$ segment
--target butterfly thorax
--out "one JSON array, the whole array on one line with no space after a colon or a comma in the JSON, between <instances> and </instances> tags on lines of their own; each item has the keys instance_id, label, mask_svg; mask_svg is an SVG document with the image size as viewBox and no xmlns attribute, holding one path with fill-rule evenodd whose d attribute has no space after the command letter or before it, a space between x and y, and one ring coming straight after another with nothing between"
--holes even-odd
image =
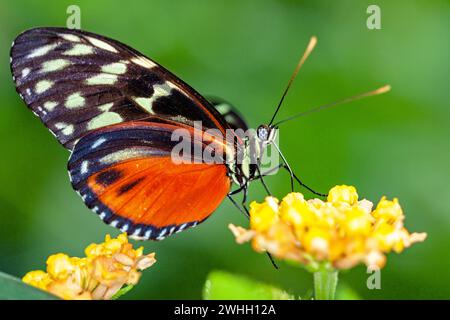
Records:
<instances>
[{"instance_id":1,"label":"butterfly thorax","mask_svg":"<svg viewBox=\"0 0 450 320\"><path fill-rule=\"evenodd\" d=\"M228 164L228 171L230 176L235 183L241 187L246 186L260 174L261 174L258 169L263 157L264 152L270 144L274 143L276 132L275 128L265 125L260 125L254 134L248 134L242 138L242 144L236 146L235 156L232 162Z\"/></svg>"}]
</instances>

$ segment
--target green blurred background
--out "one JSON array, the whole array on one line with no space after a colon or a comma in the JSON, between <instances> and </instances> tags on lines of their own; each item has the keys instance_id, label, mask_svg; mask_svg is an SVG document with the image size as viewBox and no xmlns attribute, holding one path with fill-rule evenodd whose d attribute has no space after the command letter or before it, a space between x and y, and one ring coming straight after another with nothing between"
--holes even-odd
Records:
<instances>
[{"instance_id":1,"label":"green blurred background","mask_svg":"<svg viewBox=\"0 0 450 320\"><path fill-rule=\"evenodd\" d=\"M393 88L390 93L312 115L283 125L280 135L281 146L295 171L313 188L325 192L332 186L343 183L356 185L360 195L376 202L383 195L399 198L406 213L406 226L411 231L425 231L430 235L425 243L419 244L399 255L391 254L382 273L382 290L366 289L366 268L358 267L341 275L341 280L361 296L368 299L423 298L450 298L450 167L449 54L450 6L448 1L159 1L26 1L1 0L0 7L0 270L20 277L29 270L43 268L47 256L58 251L81 256L83 248L91 242L100 242L106 233L118 234L116 230L106 226L84 206L71 187L66 172L67 153L24 105L14 90L9 68L9 48L12 41L22 30L37 26L65 26L67 5L76 4L81 8L81 27L125 42L159 62L204 94L220 96L234 103L254 126L269 120L287 81L311 35L318 35L318 46L302 70L283 106L279 119L301 110L389 83ZM305 294L312 286L312 277L306 272L281 263L281 270L275 270L264 255L255 254L249 247L236 245L227 227L229 222L245 226L246 220L225 200L220 208L201 226L159 242L144 242L146 250L157 252L158 263L144 274L140 284L126 297L130 299L200 298L202 285L209 271L217 269L233 272L282 287L295 294ZM267 180L276 196L281 197L289 191L289 178L283 171ZM367 30L367 8L371 4L379 4L382 16L382 30ZM250 199L263 200L264 193L258 182L251 187Z\"/></svg>"}]
</instances>

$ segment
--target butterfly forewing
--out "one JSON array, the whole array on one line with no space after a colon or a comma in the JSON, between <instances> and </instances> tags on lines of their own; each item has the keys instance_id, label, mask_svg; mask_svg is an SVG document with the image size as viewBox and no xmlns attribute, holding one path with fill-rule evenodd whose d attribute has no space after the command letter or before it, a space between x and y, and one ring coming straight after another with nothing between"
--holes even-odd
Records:
<instances>
[{"instance_id":1,"label":"butterfly forewing","mask_svg":"<svg viewBox=\"0 0 450 320\"><path fill-rule=\"evenodd\" d=\"M193 89L158 64L131 48L115 40L84 31L61 28L36 28L23 33L16 38L11 50L11 68L17 91L25 102L64 146L71 150L80 137L93 130L110 125L129 121L163 119L175 121L191 125L193 121L202 121L202 125L207 128L217 128L224 130L226 125L213 107Z\"/></svg>"}]
</instances>

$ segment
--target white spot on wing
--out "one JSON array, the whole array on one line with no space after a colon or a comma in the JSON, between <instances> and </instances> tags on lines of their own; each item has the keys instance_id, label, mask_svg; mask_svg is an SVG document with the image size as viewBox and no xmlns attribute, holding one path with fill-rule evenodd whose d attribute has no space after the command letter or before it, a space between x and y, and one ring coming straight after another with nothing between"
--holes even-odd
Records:
<instances>
[{"instance_id":1,"label":"white spot on wing","mask_svg":"<svg viewBox=\"0 0 450 320\"><path fill-rule=\"evenodd\" d=\"M163 228L157 238L159 240L164 239L165 233L166 235L167 230L165 227L164 230Z\"/></svg>"},{"instance_id":2,"label":"white spot on wing","mask_svg":"<svg viewBox=\"0 0 450 320\"><path fill-rule=\"evenodd\" d=\"M57 102L53 101L48 101L44 103L43 107L49 111L51 112L58 104Z\"/></svg>"},{"instance_id":3,"label":"white spot on wing","mask_svg":"<svg viewBox=\"0 0 450 320\"><path fill-rule=\"evenodd\" d=\"M178 229L177 232L181 232L182 231L186 228L187 224L188 223L186 223L182 224Z\"/></svg>"},{"instance_id":4,"label":"white spot on wing","mask_svg":"<svg viewBox=\"0 0 450 320\"><path fill-rule=\"evenodd\" d=\"M108 164L118 162L124 159L128 159L139 158L145 156L146 154L142 149L136 148L127 148L109 154L101 158L100 161L103 164Z\"/></svg>"},{"instance_id":5,"label":"white spot on wing","mask_svg":"<svg viewBox=\"0 0 450 320\"><path fill-rule=\"evenodd\" d=\"M106 139L102 137L101 137L92 144L91 149L94 149L98 147L106 141Z\"/></svg>"},{"instance_id":6,"label":"white spot on wing","mask_svg":"<svg viewBox=\"0 0 450 320\"><path fill-rule=\"evenodd\" d=\"M68 125L67 127L62 130L62 133L67 136L72 135L74 131L74 126L72 125Z\"/></svg>"},{"instance_id":7,"label":"white spot on wing","mask_svg":"<svg viewBox=\"0 0 450 320\"><path fill-rule=\"evenodd\" d=\"M117 75L105 73L101 73L97 75L87 79L86 82L89 85L110 85L114 84L117 80Z\"/></svg>"},{"instance_id":8,"label":"white spot on wing","mask_svg":"<svg viewBox=\"0 0 450 320\"><path fill-rule=\"evenodd\" d=\"M88 172L88 168L89 162L90 161L84 160L81 165L80 172L83 175L87 173Z\"/></svg>"},{"instance_id":9,"label":"white spot on wing","mask_svg":"<svg viewBox=\"0 0 450 320\"><path fill-rule=\"evenodd\" d=\"M38 94L40 94L46 91L52 87L54 83L52 81L46 80L42 80L37 83L35 87L35 92Z\"/></svg>"},{"instance_id":10,"label":"white spot on wing","mask_svg":"<svg viewBox=\"0 0 450 320\"><path fill-rule=\"evenodd\" d=\"M165 82L162 84L157 84L153 86L154 93L153 94L150 98L138 97L133 97L133 100L138 104L145 110L150 113L153 113L152 104L153 106L154 101L161 97L167 96L170 95L172 89L176 88L174 85L169 82Z\"/></svg>"},{"instance_id":11,"label":"white spot on wing","mask_svg":"<svg viewBox=\"0 0 450 320\"><path fill-rule=\"evenodd\" d=\"M90 43L99 48L112 52L116 53L118 52L113 46L102 40L97 39L92 37L86 37Z\"/></svg>"},{"instance_id":12,"label":"white spot on wing","mask_svg":"<svg viewBox=\"0 0 450 320\"><path fill-rule=\"evenodd\" d=\"M48 113L44 110L43 109L40 105L39 107L38 105L37 110L44 116Z\"/></svg>"},{"instance_id":13,"label":"white spot on wing","mask_svg":"<svg viewBox=\"0 0 450 320\"><path fill-rule=\"evenodd\" d=\"M64 69L66 67L72 63L68 60L64 59L53 59L55 60L50 60L43 63L42 64L41 71L42 73L55 71Z\"/></svg>"},{"instance_id":14,"label":"white spot on wing","mask_svg":"<svg viewBox=\"0 0 450 320\"><path fill-rule=\"evenodd\" d=\"M157 66L155 63L144 57L140 56L139 57L135 57L131 59L131 63L132 61L133 63L149 69L154 67Z\"/></svg>"},{"instance_id":15,"label":"white spot on wing","mask_svg":"<svg viewBox=\"0 0 450 320\"><path fill-rule=\"evenodd\" d=\"M52 43L54 44L49 44L35 49L26 57L28 58L32 58L42 56L46 54L50 51L57 47L60 44L58 43Z\"/></svg>"},{"instance_id":16,"label":"white spot on wing","mask_svg":"<svg viewBox=\"0 0 450 320\"><path fill-rule=\"evenodd\" d=\"M26 77L30 72L31 71L30 68L24 68L21 72L21 74L22 78Z\"/></svg>"},{"instance_id":17,"label":"white spot on wing","mask_svg":"<svg viewBox=\"0 0 450 320\"><path fill-rule=\"evenodd\" d=\"M75 56L86 55L94 53L94 51L93 47L85 44L75 44L72 48L68 50L63 53L65 55Z\"/></svg>"},{"instance_id":18,"label":"white spot on wing","mask_svg":"<svg viewBox=\"0 0 450 320\"><path fill-rule=\"evenodd\" d=\"M85 98L81 96L80 92L77 92L72 94L66 99L65 106L70 109L82 107L85 105Z\"/></svg>"},{"instance_id":19,"label":"white spot on wing","mask_svg":"<svg viewBox=\"0 0 450 320\"><path fill-rule=\"evenodd\" d=\"M123 121L122 117L118 114L114 112L105 112L92 119L88 124L87 128L89 129L87 130L93 130L102 127L110 125L119 123Z\"/></svg>"},{"instance_id":20,"label":"white spot on wing","mask_svg":"<svg viewBox=\"0 0 450 320\"><path fill-rule=\"evenodd\" d=\"M231 110L230 105L226 104L227 103L223 103L215 106L216 110L220 111L219 112L219 113L224 114L230 111Z\"/></svg>"},{"instance_id":21,"label":"white spot on wing","mask_svg":"<svg viewBox=\"0 0 450 320\"><path fill-rule=\"evenodd\" d=\"M60 34L60 36L64 39L68 41L76 42L80 42L81 40L78 36L71 34Z\"/></svg>"},{"instance_id":22,"label":"white spot on wing","mask_svg":"<svg viewBox=\"0 0 450 320\"><path fill-rule=\"evenodd\" d=\"M57 129L61 130L61 132L65 135L71 135L74 131L74 126L69 124L69 125L63 122L58 122L60 123L56 123L55 126Z\"/></svg>"},{"instance_id":23,"label":"white spot on wing","mask_svg":"<svg viewBox=\"0 0 450 320\"><path fill-rule=\"evenodd\" d=\"M116 62L118 63L113 63L106 65L102 66L101 71L106 73L119 74L123 74L125 73L127 69L127 65L126 64L121 62Z\"/></svg>"},{"instance_id":24,"label":"white spot on wing","mask_svg":"<svg viewBox=\"0 0 450 320\"><path fill-rule=\"evenodd\" d=\"M118 221L117 220L113 220L110 224L112 227L116 227L118 223Z\"/></svg>"},{"instance_id":25,"label":"white spot on wing","mask_svg":"<svg viewBox=\"0 0 450 320\"><path fill-rule=\"evenodd\" d=\"M140 106L145 110L150 113L153 113L152 106L152 100L151 98L137 97L133 97L133 100Z\"/></svg>"},{"instance_id":26,"label":"white spot on wing","mask_svg":"<svg viewBox=\"0 0 450 320\"><path fill-rule=\"evenodd\" d=\"M103 112L105 112L109 111L114 104L115 103L110 102L112 103L109 103L98 106L98 109Z\"/></svg>"}]
</instances>

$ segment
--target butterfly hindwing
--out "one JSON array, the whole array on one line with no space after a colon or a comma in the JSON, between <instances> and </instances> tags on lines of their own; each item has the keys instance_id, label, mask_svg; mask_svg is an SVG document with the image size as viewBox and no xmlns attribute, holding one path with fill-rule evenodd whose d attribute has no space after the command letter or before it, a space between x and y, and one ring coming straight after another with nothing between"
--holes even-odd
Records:
<instances>
[{"instance_id":1,"label":"butterfly hindwing","mask_svg":"<svg viewBox=\"0 0 450 320\"><path fill-rule=\"evenodd\" d=\"M192 121L202 121L203 127L225 129L226 125L216 110L200 95L193 89L164 68L135 50L117 41L98 35L84 31L61 28L36 28L24 32L15 39L11 51L11 68L17 91L25 102L66 148L71 149L82 136L91 131L106 126L124 122L148 119L166 119L192 125Z\"/></svg>"},{"instance_id":2,"label":"butterfly hindwing","mask_svg":"<svg viewBox=\"0 0 450 320\"><path fill-rule=\"evenodd\" d=\"M97 130L83 137L76 145L69 161L69 172L74 189L79 193L86 205L98 214L103 221L139 239L160 240L174 233L196 225L206 219L217 207L229 191L230 183L225 164L213 164L189 162L180 164L172 158L171 152L177 141L171 141L172 132L180 127L167 124L144 122L135 122L116 125ZM200 140L191 143L202 143Z\"/></svg>"},{"instance_id":3,"label":"butterfly hindwing","mask_svg":"<svg viewBox=\"0 0 450 320\"><path fill-rule=\"evenodd\" d=\"M245 132L249 129L248 124L240 113L233 105L226 101L222 99L214 97L207 98L213 106L221 115L227 124L229 128L234 130L241 129Z\"/></svg>"}]
</instances>

